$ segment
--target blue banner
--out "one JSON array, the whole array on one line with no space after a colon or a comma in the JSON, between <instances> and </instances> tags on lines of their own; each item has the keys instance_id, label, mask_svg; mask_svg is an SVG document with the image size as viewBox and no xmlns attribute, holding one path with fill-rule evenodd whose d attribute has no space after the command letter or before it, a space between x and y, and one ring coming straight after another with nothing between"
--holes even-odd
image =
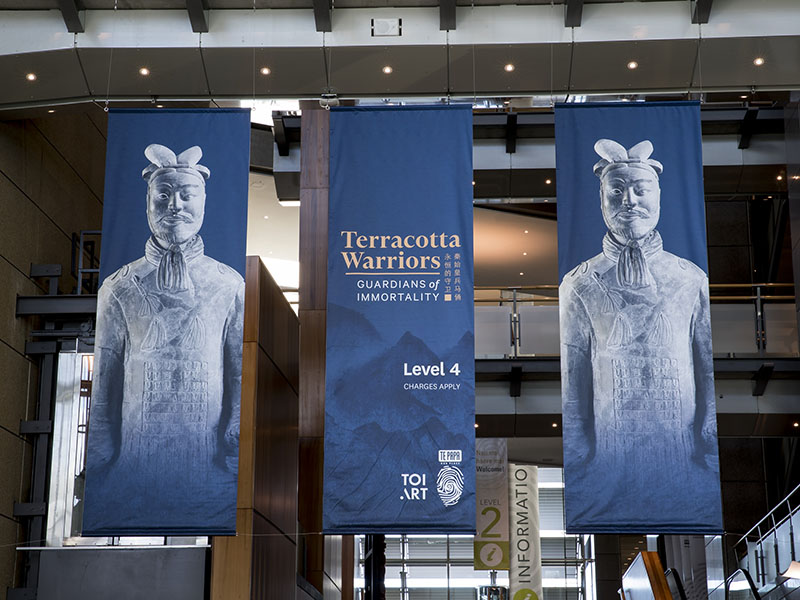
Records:
<instances>
[{"instance_id":1,"label":"blue banner","mask_svg":"<svg viewBox=\"0 0 800 600\"><path fill-rule=\"evenodd\" d=\"M323 528L329 533L473 533L475 525L473 254L472 231L472 107L460 106L345 108L331 110L325 446Z\"/></svg>"},{"instance_id":2,"label":"blue banner","mask_svg":"<svg viewBox=\"0 0 800 600\"><path fill-rule=\"evenodd\" d=\"M101 262L87 456L83 535L214 535L235 533L243 320L245 249L249 160L249 110L112 110L109 116Z\"/></svg>"},{"instance_id":3,"label":"blue banner","mask_svg":"<svg viewBox=\"0 0 800 600\"><path fill-rule=\"evenodd\" d=\"M706 249L699 104L679 103L559 105L556 109L556 141L564 461L567 532L575 533L720 533L722 528Z\"/></svg>"}]
</instances>

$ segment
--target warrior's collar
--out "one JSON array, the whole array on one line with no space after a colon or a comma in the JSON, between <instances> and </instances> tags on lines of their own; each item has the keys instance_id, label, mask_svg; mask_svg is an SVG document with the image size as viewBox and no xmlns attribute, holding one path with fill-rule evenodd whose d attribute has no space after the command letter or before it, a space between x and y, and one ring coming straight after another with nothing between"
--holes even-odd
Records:
<instances>
[{"instance_id":1,"label":"warrior's collar","mask_svg":"<svg viewBox=\"0 0 800 600\"><path fill-rule=\"evenodd\" d=\"M197 235L183 245L173 244L166 248L160 245L153 235L146 242L145 253L146 260L151 264L157 267L157 285L160 291L183 291L189 289L191 284L187 269L187 263L204 254L204 245L201 236Z\"/></svg>"},{"instance_id":2,"label":"warrior's collar","mask_svg":"<svg viewBox=\"0 0 800 600\"><path fill-rule=\"evenodd\" d=\"M646 287L653 283L653 279L647 264L647 260L664 249L661 237L658 231L654 230L641 240L631 240L625 244L621 243L609 232L603 237L603 254L617 264L617 281L622 287L637 288Z\"/></svg>"}]
</instances>

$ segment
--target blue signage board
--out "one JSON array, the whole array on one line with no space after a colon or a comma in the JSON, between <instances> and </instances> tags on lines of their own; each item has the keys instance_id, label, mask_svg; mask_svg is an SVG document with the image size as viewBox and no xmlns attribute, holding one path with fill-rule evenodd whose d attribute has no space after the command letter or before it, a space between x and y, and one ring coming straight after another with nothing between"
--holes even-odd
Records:
<instances>
[{"instance_id":1,"label":"blue signage board","mask_svg":"<svg viewBox=\"0 0 800 600\"><path fill-rule=\"evenodd\" d=\"M556 138L561 348L566 526L573 533L720 533L722 528L707 266L700 121L698 103L564 104L556 107Z\"/></svg>"},{"instance_id":2,"label":"blue signage board","mask_svg":"<svg viewBox=\"0 0 800 600\"><path fill-rule=\"evenodd\" d=\"M472 533L475 527L474 366L472 202L472 115L471 106L439 106L344 108L331 110L325 440L323 528L328 533Z\"/></svg>"},{"instance_id":3,"label":"blue signage board","mask_svg":"<svg viewBox=\"0 0 800 600\"><path fill-rule=\"evenodd\" d=\"M243 321L245 248L249 158L249 111L237 110L119 110L109 115L101 265L87 455L83 535L214 535L235 533Z\"/></svg>"}]
</instances>

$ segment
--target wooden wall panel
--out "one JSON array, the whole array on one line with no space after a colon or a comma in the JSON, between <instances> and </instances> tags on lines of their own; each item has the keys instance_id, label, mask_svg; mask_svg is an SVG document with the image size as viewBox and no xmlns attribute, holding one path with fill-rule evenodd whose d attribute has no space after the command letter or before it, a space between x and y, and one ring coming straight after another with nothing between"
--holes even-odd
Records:
<instances>
[{"instance_id":1,"label":"wooden wall panel","mask_svg":"<svg viewBox=\"0 0 800 600\"><path fill-rule=\"evenodd\" d=\"M296 551L295 544L269 522L256 513L254 518L253 565L253 600L290 600L295 598L296 582Z\"/></svg>"},{"instance_id":2,"label":"wooden wall panel","mask_svg":"<svg viewBox=\"0 0 800 600\"><path fill-rule=\"evenodd\" d=\"M296 540L297 508L299 383L298 378L299 323L280 290L256 256L247 258L246 276L239 470L237 536L212 538L211 600L244 600L268 598L293 598L296 586Z\"/></svg>"},{"instance_id":3,"label":"wooden wall panel","mask_svg":"<svg viewBox=\"0 0 800 600\"><path fill-rule=\"evenodd\" d=\"M259 352L258 405L256 419L256 463L259 467L255 474L254 508L283 532L293 534L297 521L297 490L298 448L297 431L298 397L287 381L265 353Z\"/></svg>"},{"instance_id":4,"label":"wooden wall panel","mask_svg":"<svg viewBox=\"0 0 800 600\"><path fill-rule=\"evenodd\" d=\"M308 189L300 188L300 232L299 236L300 256L300 310L326 310L327 288L328 199L328 189Z\"/></svg>"}]
</instances>

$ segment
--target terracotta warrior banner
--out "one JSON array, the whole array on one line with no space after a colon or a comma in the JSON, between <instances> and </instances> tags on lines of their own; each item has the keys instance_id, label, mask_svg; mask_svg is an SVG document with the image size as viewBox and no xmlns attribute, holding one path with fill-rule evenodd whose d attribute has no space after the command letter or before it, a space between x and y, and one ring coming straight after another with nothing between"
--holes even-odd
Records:
<instances>
[{"instance_id":1,"label":"terracotta warrior banner","mask_svg":"<svg viewBox=\"0 0 800 600\"><path fill-rule=\"evenodd\" d=\"M574 533L718 533L722 530L707 267L699 105L695 103L563 105L556 108L556 137L561 347L565 489L567 531Z\"/></svg>"},{"instance_id":2,"label":"terracotta warrior banner","mask_svg":"<svg viewBox=\"0 0 800 600\"><path fill-rule=\"evenodd\" d=\"M474 362L472 206L472 114L470 106L430 106L331 109L330 122L330 174L323 528L330 533L473 533L475 527Z\"/></svg>"},{"instance_id":3,"label":"terracotta warrior banner","mask_svg":"<svg viewBox=\"0 0 800 600\"><path fill-rule=\"evenodd\" d=\"M235 533L243 321L245 249L249 156L249 111L235 110L113 110L109 116L100 282L96 327L94 372L90 411L83 535L199 535Z\"/></svg>"}]
</instances>

